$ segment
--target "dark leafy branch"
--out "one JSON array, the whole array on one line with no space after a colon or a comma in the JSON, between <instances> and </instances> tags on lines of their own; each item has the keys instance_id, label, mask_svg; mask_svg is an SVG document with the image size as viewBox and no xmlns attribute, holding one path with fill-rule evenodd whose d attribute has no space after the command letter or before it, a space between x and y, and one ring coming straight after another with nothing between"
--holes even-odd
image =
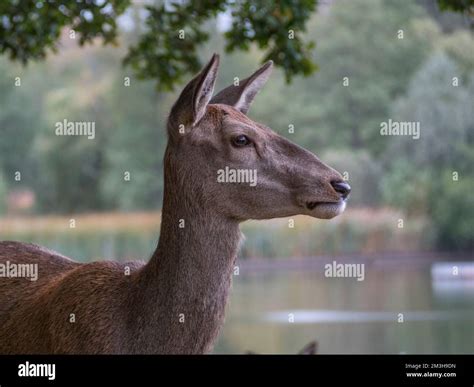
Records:
<instances>
[{"instance_id":1,"label":"dark leafy branch","mask_svg":"<svg viewBox=\"0 0 474 387\"><path fill-rule=\"evenodd\" d=\"M227 10L232 18L230 28L225 35L227 51L246 50L254 43L265 52L264 60L271 59L284 70L288 81L295 75L309 75L317 68L311 59L312 43L304 43L300 35L305 29L305 24L316 9L317 0L282 0L278 1L264 0L241 1L227 0L202 0L198 1L167 1L159 5L147 5L146 31L141 35L137 44L129 48L123 63L132 67L140 79L156 79L159 90L170 90L186 76L197 71L201 65L198 54L200 47L210 39L206 23ZM43 59L49 50L56 51L63 27L68 26L78 34L78 41L82 45L98 37L102 38L105 44L116 42L117 34L116 20L131 4L130 0L84 0L80 2L68 1L37 1L25 2L12 0L0 3L0 53L8 54L11 59L20 61L25 64L32 60Z\"/></svg>"},{"instance_id":2,"label":"dark leafy branch","mask_svg":"<svg viewBox=\"0 0 474 387\"><path fill-rule=\"evenodd\" d=\"M169 90L187 74L197 72L200 68L201 64L198 57L198 48L209 39L209 34L205 30L204 23L211 18L225 10L226 1L220 0L215 0L195 2L199 4L183 4L174 2L155 7L151 6L146 7L149 13L146 22L148 30L141 37L137 45L130 47L129 52L123 63L132 66L139 78L144 79L150 78L158 80L159 89Z\"/></svg>"},{"instance_id":3,"label":"dark leafy branch","mask_svg":"<svg viewBox=\"0 0 474 387\"><path fill-rule=\"evenodd\" d=\"M318 68L312 59L313 42L305 42L302 37L308 20L316 10L318 0L213 0L183 1L171 0L147 6L146 29L136 44L130 47L123 63L132 67L140 79L156 79L159 90L170 90L186 76L197 71L201 66L198 53L203 44L209 40L207 23L222 12L228 12L231 18L230 29L225 33L226 51L247 50L254 44L265 52L264 61L271 59L284 71L287 81L298 75L308 76ZM117 18L131 6L131 0L31 1L5 0L0 3L0 52L25 64L32 60L42 60L49 50L55 52L64 27L69 27L77 33L79 44L83 45L99 37L106 44L117 43ZM439 8L472 15L474 0L438 0Z\"/></svg>"},{"instance_id":4,"label":"dark leafy branch","mask_svg":"<svg viewBox=\"0 0 474 387\"><path fill-rule=\"evenodd\" d=\"M231 51L236 49L248 50L250 43L256 43L259 48L267 50L265 60L271 59L279 66L284 69L287 80L290 81L293 75L301 74L306 76L311 74L318 67L311 61L311 50L314 46L314 42L304 43L300 34L305 31L306 23L316 9L317 2L312 0L274 1L269 0L265 1L252 0L232 9L233 22L232 27L225 35L227 40L226 50Z\"/></svg>"},{"instance_id":5,"label":"dark leafy branch","mask_svg":"<svg viewBox=\"0 0 474 387\"><path fill-rule=\"evenodd\" d=\"M227 51L248 50L253 42L266 51L265 60L271 59L284 70L288 81L296 74L309 75L317 68L311 59L312 43L304 44L300 35L305 28L305 24L316 8L316 0L286 0L282 1L266 0L257 0L242 2L237 2L226 0L209 0L188 3L174 2L156 7L147 7L149 14L147 21L148 30L141 38L138 44L130 49L125 62L133 67L139 77L158 79L160 88L170 89L187 74L197 71L201 65L198 56L198 48L210 38L206 30L206 22L226 10L231 12L232 20L231 27L225 34Z\"/></svg>"},{"instance_id":6,"label":"dark leafy branch","mask_svg":"<svg viewBox=\"0 0 474 387\"><path fill-rule=\"evenodd\" d=\"M58 42L64 27L68 26L77 33L80 45L90 42L97 37L102 38L105 44L114 43L117 35L117 29L116 18L130 6L130 0L110 0L104 1L84 0L80 2L72 1L22 1L8 0L0 2L0 53L9 55L12 60L18 60L25 64L31 60L44 59L49 50L56 51Z\"/></svg>"}]
</instances>

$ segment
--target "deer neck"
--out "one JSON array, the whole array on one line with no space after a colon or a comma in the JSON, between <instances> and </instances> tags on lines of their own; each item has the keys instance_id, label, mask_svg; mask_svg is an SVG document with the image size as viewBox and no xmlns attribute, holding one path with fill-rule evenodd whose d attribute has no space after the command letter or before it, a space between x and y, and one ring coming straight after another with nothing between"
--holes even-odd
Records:
<instances>
[{"instance_id":1,"label":"deer neck","mask_svg":"<svg viewBox=\"0 0 474 387\"><path fill-rule=\"evenodd\" d=\"M160 239L156 250L151 259L139 275L139 289L135 292L138 296L135 303L140 303L138 316L140 323L136 327L139 332L141 351L145 348L152 353L204 353L210 351L222 324L236 256L240 238L240 232L238 222L218 215L197 200L195 194L173 184L165 177L165 190L162 214Z\"/></svg>"}]
</instances>

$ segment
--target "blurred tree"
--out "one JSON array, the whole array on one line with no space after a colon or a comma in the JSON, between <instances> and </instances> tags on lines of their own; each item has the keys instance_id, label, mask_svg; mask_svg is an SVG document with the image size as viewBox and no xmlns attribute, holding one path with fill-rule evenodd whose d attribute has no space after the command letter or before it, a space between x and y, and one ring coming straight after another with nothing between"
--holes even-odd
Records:
<instances>
[{"instance_id":1,"label":"blurred tree","mask_svg":"<svg viewBox=\"0 0 474 387\"><path fill-rule=\"evenodd\" d=\"M0 60L0 140L0 171L2 171L7 185L14 181L14 176L15 172L21 172L21 181L17 181L18 185L27 184L35 174L35 163L33 155L31 151L35 137L35 126L38 125L38 115L40 115L41 103L37 103L37 99L27 86L27 82L21 71L11 66L4 60ZM25 106L30 107L25 110Z\"/></svg>"},{"instance_id":2,"label":"blurred tree","mask_svg":"<svg viewBox=\"0 0 474 387\"><path fill-rule=\"evenodd\" d=\"M104 173L104 156L107 146L107 123L104 102L97 99L91 99L91 106L83 106L79 109L72 108L70 104L61 107L56 103L54 108L49 107L49 113L47 129L38 139L39 145L37 151L39 166L42 172L41 177L35 181L35 190L42 193L38 198L38 205L42 211L61 213L69 213L103 209L105 205L103 198L100 194L100 186ZM89 139L84 136L56 136L54 130L56 123L63 121L65 116L69 122L80 122L93 123L95 127L95 139ZM67 100L75 97L62 95Z\"/></svg>"},{"instance_id":3,"label":"blurred tree","mask_svg":"<svg viewBox=\"0 0 474 387\"><path fill-rule=\"evenodd\" d=\"M44 109L41 113L44 124L36 128L36 140L33 149L41 175L33 182L36 193L40 212L60 212L65 213L105 209L107 204L101 194L101 185L105 172L105 155L113 127L110 117L114 115L109 109L110 89L114 72L111 72L110 62L119 54L114 50L105 50L93 47L82 50L80 57L76 57L77 51L68 49L61 60L51 61L46 71L41 71L39 75L46 78L43 82L53 84L43 92L42 98ZM95 132L94 138L90 139L85 136L74 136L56 135L55 128L57 123L66 120L70 122L82 122L94 124ZM39 72L32 72L32 76L37 76Z\"/></svg>"},{"instance_id":4,"label":"blurred tree","mask_svg":"<svg viewBox=\"0 0 474 387\"><path fill-rule=\"evenodd\" d=\"M338 139L353 149L366 148L374 155L383 154L384 148L378 130L381 121L385 121L389 112L392 101L404 92L411 77L431 49L431 42L415 26L427 16L424 10L414 2L405 2L403 8L391 1L381 0L360 0L356 2L343 1L334 3L330 14L314 28L314 35L328 37L318 45L319 64L322 71L308 81L312 88L306 88L306 100L315 99L320 108L320 131L328 138Z\"/></svg>"},{"instance_id":5,"label":"blurred tree","mask_svg":"<svg viewBox=\"0 0 474 387\"><path fill-rule=\"evenodd\" d=\"M115 76L113 85L109 91L108 110L115 113L109 116L111 130L108 134L108 145L105 151L105 171L104 178L101 182L101 194L109 208L127 210L155 208L159 206L162 194L163 182L162 158L167 141L165 126L165 118L169 107L172 102L169 95L157 94L150 82L133 83L125 88L123 74L119 72Z\"/></svg>"},{"instance_id":6,"label":"blurred tree","mask_svg":"<svg viewBox=\"0 0 474 387\"><path fill-rule=\"evenodd\" d=\"M61 56L50 58L45 68L32 70L26 83L30 86L35 83L43 107L36 115L36 124L32 124L35 139L30 150L35 160L35 168L40 171L30 182L37 193L38 204L37 209L41 213L95 211L111 209L127 210L153 208L159 205L162 183L161 161L166 140L164 125L167 111L172 103L173 94L157 94L152 82L139 82L119 65L120 50L95 46L82 49L73 46L64 50ZM93 139L55 135L55 124L66 118L70 121L85 121L95 123L96 135ZM34 96L31 86L24 89ZM130 172L130 181L126 180L125 172Z\"/></svg>"},{"instance_id":7,"label":"blurred tree","mask_svg":"<svg viewBox=\"0 0 474 387\"><path fill-rule=\"evenodd\" d=\"M438 247L445 249L461 249L472 252L474 245L474 195L470 194L474 188L474 175L471 170L466 173L461 172L458 181L453 181L453 171L443 170L441 174L437 174L435 178L434 190L431 192L430 203L430 213L436 240Z\"/></svg>"},{"instance_id":8,"label":"blurred tree","mask_svg":"<svg viewBox=\"0 0 474 387\"><path fill-rule=\"evenodd\" d=\"M350 202L351 208L355 206L376 207L380 202L380 193L377 188L382 177L382 172L381 167L377 161L371 157L368 151L364 150L355 151L349 150L345 151L339 150L332 150L323 153L322 158L324 162L334 168L342 174L347 176L352 188L352 192L350 198Z\"/></svg>"},{"instance_id":9,"label":"blurred tree","mask_svg":"<svg viewBox=\"0 0 474 387\"><path fill-rule=\"evenodd\" d=\"M5 213L6 205L6 201L7 191L6 182L3 175L3 173L0 169L0 215L2 215Z\"/></svg>"},{"instance_id":10,"label":"blurred tree","mask_svg":"<svg viewBox=\"0 0 474 387\"><path fill-rule=\"evenodd\" d=\"M319 70L316 75L307 79L299 79L289 86L280 82L278 76L266 85L259 97L264 103L255 103L250 113L274 129L312 150L318 154L328 148L344 148L354 150L367 150L374 162L384 153L386 144L379 134L380 122L385 121L389 115L394 100L404 94L411 77L429 54L441 34L438 27L420 6L411 2L401 8L389 0L372 0L344 1L334 2L327 14L317 15L308 25L308 37L325 36L318 44L317 55ZM399 38L399 30L403 31L403 38Z\"/></svg>"},{"instance_id":11,"label":"blurred tree","mask_svg":"<svg viewBox=\"0 0 474 387\"><path fill-rule=\"evenodd\" d=\"M473 198L468 193L474 189L474 174L472 168L474 164L474 111L471 104L474 99L474 74L459 80L459 85L453 78L460 72L457 64L444 53L436 53L419 70L412 80L406 96L399 99L394 108L392 116L395 121L420 122L420 138L416 140L406 136L392 137L385 137L385 141L390 143L385 156L388 169L384 182L385 197L388 202L406 209L409 214L414 211L425 212L431 217L433 230L440 248L473 248L474 211Z\"/></svg>"},{"instance_id":12,"label":"blurred tree","mask_svg":"<svg viewBox=\"0 0 474 387\"><path fill-rule=\"evenodd\" d=\"M455 33L440 36L436 43L437 47L442 50L451 58L455 61L458 66L459 76L465 79L474 71L474 38L471 32L465 31L456 31Z\"/></svg>"},{"instance_id":13,"label":"blurred tree","mask_svg":"<svg viewBox=\"0 0 474 387\"><path fill-rule=\"evenodd\" d=\"M302 38L307 22L316 9L317 0L257 0L239 1L227 0L167 1L163 0L151 5L146 5L146 31L141 35L137 44L131 47L124 61L133 67L139 77L156 79L159 89L170 90L188 73L194 73L201 67L198 52L209 38L206 28L207 22L219 14L225 14L229 20L230 27L226 34L226 51L248 50L253 43L265 51L264 60L271 59L284 70L287 82L295 75L309 75L317 68L310 56L314 42L304 42ZM117 35L117 20L133 3L129 0L92 0L61 2L43 0L25 2L14 0L0 2L0 53L6 53L12 58L26 63L32 59L43 59L49 50L55 51L64 26L70 27L70 33L78 33L80 46L98 37L103 38L104 44L115 43ZM442 8L460 12L472 12L472 0L437 0ZM397 8L412 9L410 2L403 7L387 2L385 11L391 20L390 12ZM359 23L359 19L352 17L341 21ZM140 19L137 14L129 15L129 19ZM359 4L352 2L349 6L357 8Z\"/></svg>"},{"instance_id":14,"label":"blurred tree","mask_svg":"<svg viewBox=\"0 0 474 387\"><path fill-rule=\"evenodd\" d=\"M473 6L474 2L471 0L450 1L440 0L436 2L432 0L417 0L437 22L444 32L452 32L458 29L468 28L473 25L474 10Z\"/></svg>"}]
</instances>

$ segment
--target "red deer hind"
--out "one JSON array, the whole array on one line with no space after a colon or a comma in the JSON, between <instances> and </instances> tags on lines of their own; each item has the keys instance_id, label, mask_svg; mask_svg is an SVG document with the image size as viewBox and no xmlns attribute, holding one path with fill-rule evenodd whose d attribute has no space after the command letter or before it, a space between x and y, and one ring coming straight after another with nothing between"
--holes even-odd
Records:
<instances>
[{"instance_id":1,"label":"red deer hind","mask_svg":"<svg viewBox=\"0 0 474 387\"><path fill-rule=\"evenodd\" d=\"M250 104L270 75L273 62L268 62L237 86L231 85L212 98L220 58L215 54L202 71L185 87L171 111L167 125L168 142L164 158L164 193L159 243L149 262L123 263L104 261L82 264L37 245L15 242L0 242L0 264L38 264L38 281L21 278L0 278L0 354L153 354L206 353L210 351L222 325L235 261L241 235L238 224L249 219L269 219L303 214L327 220L343 212L350 187L335 170L326 165L311 153L249 118L247 114ZM251 171L239 177L254 176L252 182L235 180L236 172ZM227 172L228 182L218 178L223 169Z\"/></svg>"}]
</instances>

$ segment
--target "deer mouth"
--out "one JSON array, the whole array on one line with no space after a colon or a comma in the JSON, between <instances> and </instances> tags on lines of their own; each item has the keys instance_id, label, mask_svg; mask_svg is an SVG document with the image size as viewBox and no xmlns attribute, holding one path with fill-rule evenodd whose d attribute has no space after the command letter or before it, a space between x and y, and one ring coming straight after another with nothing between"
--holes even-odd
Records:
<instances>
[{"instance_id":1,"label":"deer mouth","mask_svg":"<svg viewBox=\"0 0 474 387\"><path fill-rule=\"evenodd\" d=\"M340 202L324 202L312 201L310 202L306 202L306 205L307 209L312 210L319 206L332 205L339 205L342 203Z\"/></svg>"},{"instance_id":2,"label":"deer mouth","mask_svg":"<svg viewBox=\"0 0 474 387\"><path fill-rule=\"evenodd\" d=\"M306 202L305 205L308 212L306 214L313 217L321 219L330 219L341 214L345 210L346 204L346 199L341 199L336 202L330 202L310 201Z\"/></svg>"}]
</instances>

